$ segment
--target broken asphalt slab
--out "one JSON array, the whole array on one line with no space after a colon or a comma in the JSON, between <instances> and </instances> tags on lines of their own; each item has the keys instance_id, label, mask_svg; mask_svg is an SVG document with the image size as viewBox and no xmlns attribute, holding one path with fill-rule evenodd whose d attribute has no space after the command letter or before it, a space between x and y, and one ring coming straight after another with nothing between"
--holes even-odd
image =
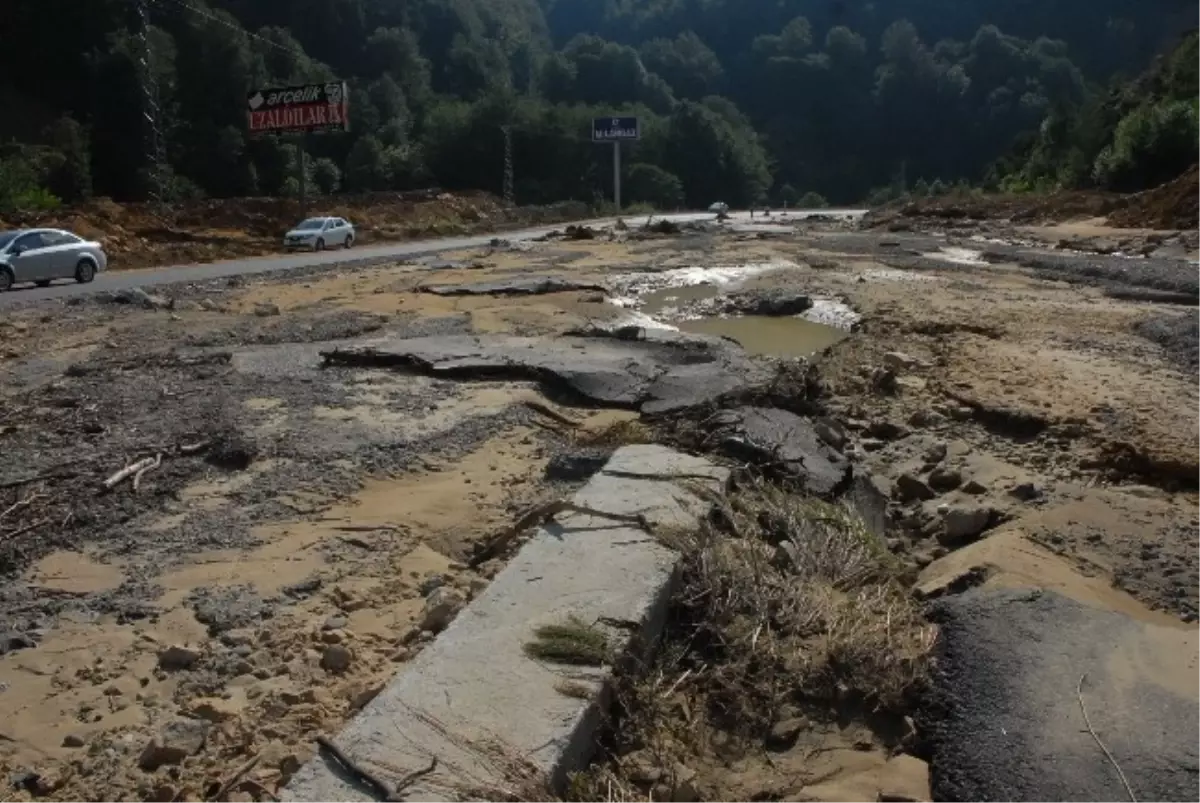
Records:
<instances>
[{"instance_id":1,"label":"broken asphalt slab","mask_svg":"<svg viewBox=\"0 0 1200 803\"><path fill-rule=\"evenodd\" d=\"M333 739L344 753L378 773L385 766L392 782L437 760L436 768L404 791L413 800L494 799L510 787L513 760L558 784L589 760L602 724L604 702L614 667L571 667L571 687L585 689L585 695L563 693L564 668L530 657L524 649L540 627L570 620L629 622L631 627L608 631L612 655L636 655L662 632L679 556L638 526L576 512L542 527L473 602ZM695 525L710 505L672 478L684 476L718 490L728 479L728 470L658 445L623 446L571 501L607 513L644 516L655 528ZM281 799L292 801L363 801L375 798L346 779L339 765L320 753L296 774Z\"/></svg>"},{"instance_id":2,"label":"broken asphalt slab","mask_svg":"<svg viewBox=\"0 0 1200 803\"><path fill-rule=\"evenodd\" d=\"M607 289L603 284L550 276L536 276L484 282L457 284L429 284L418 287L418 291L441 296L490 295L535 295L579 291L595 291L607 293Z\"/></svg>"},{"instance_id":3,"label":"broken asphalt slab","mask_svg":"<svg viewBox=\"0 0 1200 803\"><path fill-rule=\"evenodd\" d=\"M828 498L842 489L850 475L850 463L844 456L821 440L811 421L783 409L746 406L722 411L713 422L719 437L718 443L720 450L734 458L775 467L800 481L806 492Z\"/></svg>"},{"instance_id":4,"label":"broken asphalt slab","mask_svg":"<svg viewBox=\"0 0 1200 803\"><path fill-rule=\"evenodd\" d=\"M635 340L595 337L445 336L421 338L382 338L346 343L320 353L328 366L395 367L446 379L480 379L539 382L547 392L573 397L596 405L638 410L647 414L661 414L713 402L732 392L768 381L769 371L751 359L737 345L718 338L687 335L672 331L645 330L643 338Z\"/></svg>"},{"instance_id":5,"label":"broken asphalt slab","mask_svg":"<svg viewBox=\"0 0 1200 803\"><path fill-rule=\"evenodd\" d=\"M1047 590L975 590L937 602L931 610L941 629L931 705L922 723L930 744L933 799L938 800L1155 800L1198 800L1197 629L1149 624L1112 611L1089 607ZM1126 789L1117 770L1090 733L1081 708L1080 696L1091 726L1127 779L1133 794Z\"/></svg>"}]
</instances>

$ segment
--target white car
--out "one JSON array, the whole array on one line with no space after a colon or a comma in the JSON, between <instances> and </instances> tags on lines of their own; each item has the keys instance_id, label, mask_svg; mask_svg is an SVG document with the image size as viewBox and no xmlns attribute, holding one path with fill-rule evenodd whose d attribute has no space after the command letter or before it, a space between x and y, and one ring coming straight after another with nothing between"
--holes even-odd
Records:
<instances>
[{"instance_id":1,"label":"white car","mask_svg":"<svg viewBox=\"0 0 1200 803\"><path fill-rule=\"evenodd\" d=\"M7 231L0 231L0 292L9 290L14 284L31 282L40 287L47 287L56 279L72 279L81 283L91 282L96 274L107 267L107 257L100 242L86 240L68 231L42 228Z\"/></svg>"},{"instance_id":2,"label":"white car","mask_svg":"<svg viewBox=\"0 0 1200 803\"><path fill-rule=\"evenodd\" d=\"M316 217L306 219L285 234L283 243L286 250L301 249L320 251L328 247L340 246L348 249L353 245L355 238L355 231L352 224L340 217Z\"/></svg>"},{"instance_id":3,"label":"white car","mask_svg":"<svg viewBox=\"0 0 1200 803\"><path fill-rule=\"evenodd\" d=\"M719 214L728 214L729 208L726 203L718 201L712 204L708 207L708 211Z\"/></svg>"}]
</instances>

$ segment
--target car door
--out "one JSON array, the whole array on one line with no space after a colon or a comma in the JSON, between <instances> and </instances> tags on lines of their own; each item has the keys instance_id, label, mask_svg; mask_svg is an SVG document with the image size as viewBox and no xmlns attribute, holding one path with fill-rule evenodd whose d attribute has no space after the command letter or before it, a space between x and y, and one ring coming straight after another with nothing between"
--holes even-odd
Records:
<instances>
[{"instance_id":1,"label":"car door","mask_svg":"<svg viewBox=\"0 0 1200 803\"><path fill-rule=\"evenodd\" d=\"M14 272L15 282L24 282L35 281L48 278L47 254L41 232L30 232L16 239L9 250L10 262Z\"/></svg>"},{"instance_id":2,"label":"car door","mask_svg":"<svg viewBox=\"0 0 1200 803\"><path fill-rule=\"evenodd\" d=\"M55 231L42 231L44 262L44 272L41 279L73 278L75 274L77 247L82 241L78 238L65 232Z\"/></svg>"}]
</instances>

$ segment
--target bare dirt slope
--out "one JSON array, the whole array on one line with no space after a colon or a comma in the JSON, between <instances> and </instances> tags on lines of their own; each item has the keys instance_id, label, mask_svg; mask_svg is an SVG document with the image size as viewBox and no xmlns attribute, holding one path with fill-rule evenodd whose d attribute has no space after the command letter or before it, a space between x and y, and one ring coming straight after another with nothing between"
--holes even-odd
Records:
<instances>
[{"instance_id":1,"label":"bare dirt slope","mask_svg":"<svg viewBox=\"0 0 1200 803\"><path fill-rule=\"evenodd\" d=\"M1049 587L1082 603L1169 627L1194 629L1197 612L1197 376L1182 355L1195 329L1163 342L1145 327L1185 319L1193 311L1176 304L1121 299L1115 289L1165 282L1194 295L1195 271L1186 262L1063 254L1052 272L1015 251L985 255L979 242L921 234L860 232L835 222L781 223L623 231L593 239L496 246L414 263L298 273L28 306L1 322L0 394L9 413L0 428L6 460L0 474L0 764L16 798L207 799L246 761L257 760L225 797L267 800L312 752L314 735L334 732L502 566L504 555L471 568L472 556L526 505L565 494L616 441L670 435L630 409L662 399L602 393L647 374L659 354L679 354L680 386L710 404L716 370L742 365L753 385L759 362L728 341L648 342L645 329L666 323L741 340L751 352L796 356L816 349L829 465L869 468L889 498L886 548L922 600L975 586ZM794 746L729 767L716 740L703 750L678 746L703 798L837 799L889 794L928 795L927 774L910 737L856 715L847 726L828 710L818 719L792 718ZM349 340L422 338L422 351L477 335L473 366L502 335L531 337L530 351L580 355L526 371L487 364L473 375L453 358L388 366L322 365L321 353ZM629 325L592 352L644 347L646 355L593 381L588 338L617 323ZM699 710L686 682L665 697L684 724ZM148 457L152 468L105 491L103 479ZM852 334L819 323L858 321ZM717 347L737 360L704 362Z\"/></svg>"},{"instance_id":2,"label":"bare dirt slope","mask_svg":"<svg viewBox=\"0 0 1200 803\"><path fill-rule=\"evenodd\" d=\"M103 242L114 270L211 261L279 252L283 234L304 216L298 200L282 198L247 198L181 202L160 210L144 203L119 203L104 198L49 213L22 216L0 221L0 228L19 226L61 227ZM426 190L403 193L376 193L311 199L307 214L343 216L355 224L359 243L446 236L479 229L492 230L515 224L584 217L587 210L581 204L565 208L510 208L488 193L448 193Z\"/></svg>"}]
</instances>

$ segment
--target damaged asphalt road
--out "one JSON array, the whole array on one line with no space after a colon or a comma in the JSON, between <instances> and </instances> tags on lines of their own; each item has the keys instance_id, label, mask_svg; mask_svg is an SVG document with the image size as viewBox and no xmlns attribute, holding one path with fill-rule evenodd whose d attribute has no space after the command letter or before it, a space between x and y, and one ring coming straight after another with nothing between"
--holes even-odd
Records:
<instances>
[{"instance_id":1,"label":"damaged asphalt road","mask_svg":"<svg viewBox=\"0 0 1200 803\"><path fill-rule=\"evenodd\" d=\"M649 415L659 415L712 403L735 391L768 380L771 371L748 357L738 346L722 339L649 329L637 341L604 337L563 337L552 340L511 336L459 336L409 339L391 338L344 344L320 353L327 365L405 368L439 378L538 381L548 394L571 397L575 401L636 410Z\"/></svg>"}]
</instances>

